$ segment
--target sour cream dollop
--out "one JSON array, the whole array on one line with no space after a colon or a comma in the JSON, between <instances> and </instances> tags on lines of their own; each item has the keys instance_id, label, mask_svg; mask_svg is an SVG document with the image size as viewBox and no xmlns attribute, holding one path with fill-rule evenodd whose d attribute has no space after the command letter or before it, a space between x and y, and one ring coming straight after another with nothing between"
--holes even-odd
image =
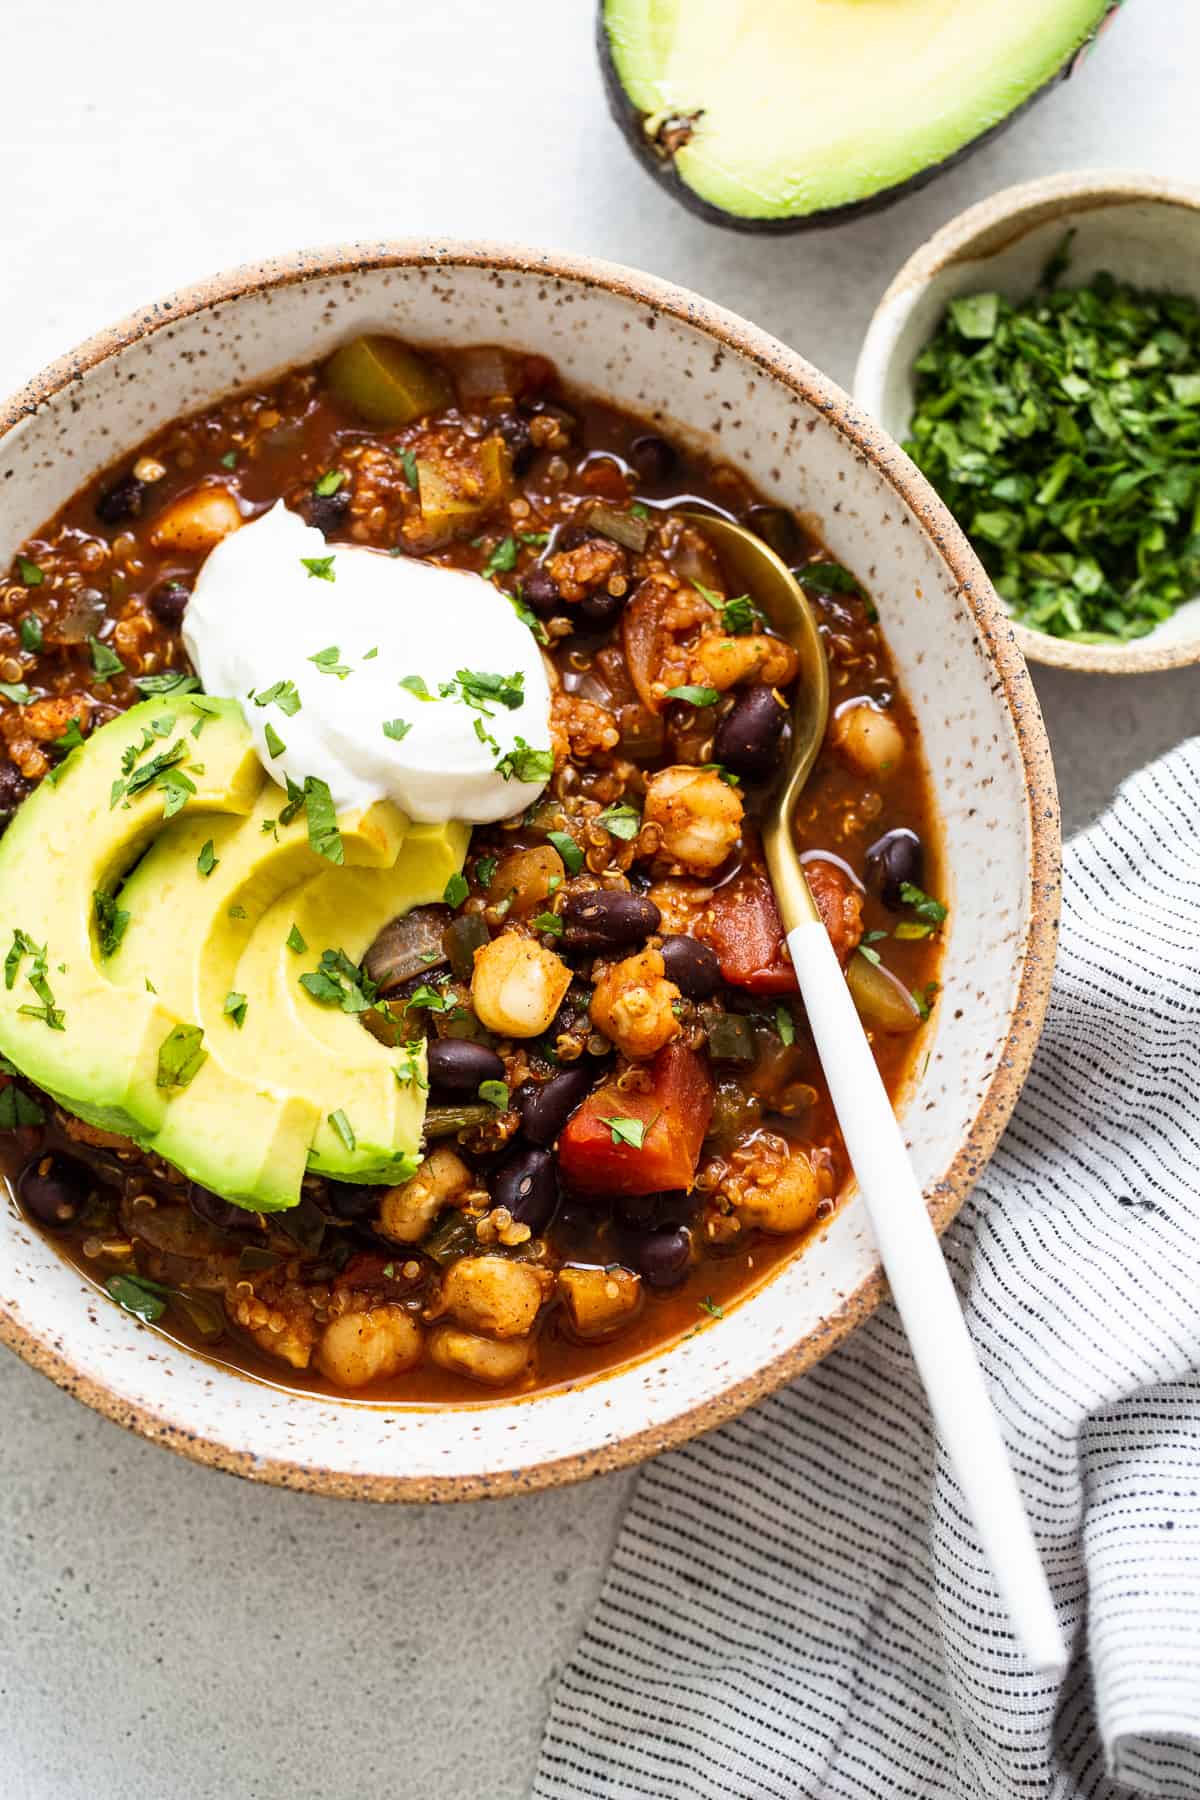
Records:
<instances>
[{"instance_id":1,"label":"sour cream dollop","mask_svg":"<svg viewBox=\"0 0 1200 1800\"><path fill-rule=\"evenodd\" d=\"M414 821L483 823L512 816L530 804L548 780L550 691L539 646L504 594L478 575L358 547L331 544L282 504L217 543L201 569L184 619L183 643L207 693L238 698L264 768L281 787L313 776L327 783L339 813L389 798ZM488 695L491 678L499 677L510 705Z\"/></svg>"}]
</instances>

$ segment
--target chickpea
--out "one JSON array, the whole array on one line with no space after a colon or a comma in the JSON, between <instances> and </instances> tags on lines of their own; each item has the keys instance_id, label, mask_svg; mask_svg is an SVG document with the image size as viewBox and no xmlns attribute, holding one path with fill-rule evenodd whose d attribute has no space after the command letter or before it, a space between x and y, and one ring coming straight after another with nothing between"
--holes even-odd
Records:
<instances>
[{"instance_id":1,"label":"chickpea","mask_svg":"<svg viewBox=\"0 0 1200 1800\"><path fill-rule=\"evenodd\" d=\"M734 788L722 780L716 771L678 764L655 773L647 787L643 820L658 823L662 832L662 853L692 873L703 875L712 874L726 858L738 840L743 814L743 802Z\"/></svg>"},{"instance_id":2,"label":"chickpea","mask_svg":"<svg viewBox=\"0 0 1200 1800\"><path fill-rule=\"evenodd\" d=\"M800 663L796 652L782 640L765 634L730 636L717 633L703 637L693 650L692 675L697 682L723 691L739 683L747 681L785 688L795 677Z\"/></svg>"},{"instance_id":3,"label":"chickpea","mask_svg":"<svg viewBox=\"0 0 1200 1800\"><path fill-rule=\"evenodd\" d=\"M156 548L186 551L207 551L223 538L240 527L243 518L235 498L224 487L209 485L194 489L173 501L156 522L151 539Z\"/></svg>"},{"instance_id":4,"label":"chickpea","mask_svg":"<svg viewBox=\"0 0 1200 1800\"><path fill-rule=\"evenodd\" d=\"M894 770L902 761L906 747L903 734L891 715L869 700L860 700L840 709L834 718L831 734L834 745L855 768L865 775L874 776Z\"/></svg>"},{"instance_id":5,"label":"chickpea","mask_svg":"<svg viewBox=\"0 0 1200 1800\"><path fill-rule=\"evenodd\" d=\"M389 1304L363 1312L345 1313L325 1328L316 1352L317 1366L330 1381L341 1388L352 1389L361 1387L376 1379L402 1373L415 1365L421 1358L422 1334L417 1321L401 1307Z\"/></svg>"},{"instance_id":6,"label":"chickpea","mask_svg":"<svg viewBox=\"0 0 1200 1800\"><path fill-rule=\"evenodd\" d=\"M641 1301L641 1279L636 1273L619 1266L608 1267L564 1268L559 1272L558 1285L571 1325L579 1337L595 1339L612 1333L639 1308Z\"/></svg>"},{"instance_id":7,"label":"chickpea","mask_svg":"<svg viewBox=\"0 0 1200 1800\"><path fill-rule=\"evenodd\" d=\"M498 1256L463 1257L453 1264L444 1278L442 1294L446 1309L464 1326L499 1339L522 1337L529 1333L554 1277L546 1270Z\"/></svg>"},{"instance_id":8,"label":"chickpea","mask_svg":"<svg viewBox=\"0 0 1200 1800\"><path fill-rule=\"evenodd\" d=\"M527 1338L501 1342L466 1331L448 1323L435 1327L429 1338L429 1357L434 1364L450 1372L490 1386L505 1386L532 1375L534 1362L534 1342Z\"/></svg>"},{"instance_id":9,"label":"chickpea","mask_svg":"<svg viewBox=\"0 0 1200 1800\"><path fill-rule=\"evenodd\" d=\"M549 1027L570 985L571 971L561 958L534 940L510 931L504 933L476 951L472 984L472 1001L476 1014L487 1028L506 1037L526 1038L538 1036Z\"/></svg>"},{"instance_id":10,"label":"chickpea","mask_svg":"<svg viewBox=\"0 0 1200 1800\"><path fill-rule=\"evenodd\" d=\"M758 1227L770 1234L788 1234L805 1228L814 1220L822 1196L818 1176L809 1157L801 1151L791 1155L776 1180L769 1185L748 1186L742 1190L735 1209L744 1224Z\"/></svg>"},{"instance_id":11,"label":"chickpea","mask_svg":"<svg viewBox=\"0 0 1200 1800\"><path fill-rule=\"evenodd\" d=\"M467 1193L472 1185L472 1176L459 1156L448 1147L439 1147L429 1154L409 1181L400 1186L387 1189L381 1195L376 1225L382 1235L397 1243L415 1243L423 1237L439 1211Z\"/></svg>"},{"instance_id":12,"label":"chickpea","mask_svg":"<svg viewBox=\"0 0 1200 1800\"><path fill-rule=\"evenodd\" d=\"M649 948L606 967L595 987L590 1006L590 1022L632 1060L649 1058L680 1033L681 1027L672 1006L681 998L680 989L666 978L664 958L658 949Z\"/></svg>"}]
</instances>

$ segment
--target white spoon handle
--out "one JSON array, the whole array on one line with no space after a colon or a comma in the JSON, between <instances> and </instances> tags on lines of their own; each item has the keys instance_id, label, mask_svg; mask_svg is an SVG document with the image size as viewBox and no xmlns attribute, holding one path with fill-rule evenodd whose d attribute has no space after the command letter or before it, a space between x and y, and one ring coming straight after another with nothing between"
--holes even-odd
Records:
<instances>
[{"instance_id":1,"label":"white spoon handle","mask_svg":"<svg viewBox=\"0 0 1200 1800\"><path fill-rule=\"evenodd\" d=\"M968 1331L898 1124L828 934L822 924L815 920L790 931L787 940L811 1027L851 1163L872 1222L883 1265L942 1439L953 1465L1015 1631L1029 1661L1038 1669L1061 1670L1067 1660L1050 1590Z\"/></svg>"}]
</instances>

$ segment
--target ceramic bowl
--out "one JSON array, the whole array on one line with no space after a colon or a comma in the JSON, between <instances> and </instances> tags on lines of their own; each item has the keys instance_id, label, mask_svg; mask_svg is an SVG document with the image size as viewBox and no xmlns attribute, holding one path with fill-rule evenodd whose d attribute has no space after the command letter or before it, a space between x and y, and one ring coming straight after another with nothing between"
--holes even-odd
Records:
<instances>
[{"instance_id":1,"label":"ceramic bowl","mask_svg":"<svg viewBox=\"0 0 1200 1800\"><path fill-rule=\"evenodd\" d=\"M1186 294L1200 301L1200 191L1148 175L1084 170L1011 187L957 215L914 253L889 285L872 318L854 376L854 397L896 440L906 438L914 405L913 363L939 324L949 301L967 292L998 291L1014 300L1026 298L1067 229L1073 231L1068 282L1082 285L1102 269L1141 288ZM1124 644L1079 644L1015 624L1015 638L1028 658L1045 664L1099 674L1148 673L1200 661L1200 596L1185 604L1147 636Z\"/></svg>"},{"instance_id":2,"label":"ceramic bowl","mask_svg":"<svg viewBox=\"0 0 1200 1800\"><path fill-rule=\"evenodd\" d=\"M376 243L296 256L222 275L148 308L55 364L0 411L0 560L90 476L164 422L258 377L321 356L356 332L393 331L419 344L490 342L547 353L568 378L736 463L772 497L816 515L830 549L869 582L922 728L949 853L951 924L945 972L948 989L906 1117L917 1169L938 1227L948 1223L996 1142L1028 1066L1047 999L1057 907L1057 803L1044 728L1015 637L970 549L935 496L893 444L798 354L697 296L617 266L501 247L436 243ZM375 1499L459 1498L527 1489L621 1466L717 1423L812 1365L870 1312L882 1293L878 1259L860 1202L852 1196L814 1242L722 1321L605 1378L532 1396L438 1409L306 1397L238 1375L180 1349L97 1294L9 1204L0 1203L0 1336L25 1359L108 1416L212 1466L293 1487Z\"/></svg>"}]
</instances>

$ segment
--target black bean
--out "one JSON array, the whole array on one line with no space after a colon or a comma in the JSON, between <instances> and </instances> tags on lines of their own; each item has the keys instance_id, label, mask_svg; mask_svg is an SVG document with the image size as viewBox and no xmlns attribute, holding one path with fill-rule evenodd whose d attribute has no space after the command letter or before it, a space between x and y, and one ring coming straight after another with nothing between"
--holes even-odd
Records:
<instances>
[{"instance_id":1,"label":"black bean","mask_svg":"<svg viewBox=\"0 0 1200 1800\"><path fill-rule=\"evenodd\" d=\"M381 1190L377 1187L365 1184L328 1180L326 1186L326 1209L334 1217L342 1220L353 1221L364 1219L376 1208Z\"/></svg>"},{"instance_id":2,"label":"black bean","mask_svg":"<svg viewBox=\"0 0 1200 1800\"><path fill-rule=\"evenodd\" d=\"M188 1202L193 1213L203 1222L225 1230L246 1229L256 1224L257 1215L226 1200L198 1184L190 1183L188 1190Z\"/></svg>"},{"instance_id":3,"label":"black bean","mask_svg":"<svg viewBox=\"0 0 1200 1800\"><path fill-rule=\"evenodd\" d=\"M629 597L628 591L618 596L609 593L604 587L586 595L579 604L578 611L583 620L596 629L612 625L621 614Z\"/></svg>"},{"instance_id":4,"label":"black bean","mask_svg":"<svg viewBox=\"0 0 1200 1800\"><path fill-rule=\"evenodd\" d=\"M746 526L763 540L790 567L800 561L807 551L805 538L793 514L785 508L764 505L752 507L746 517Z\"/></svg>"},{"instance_id":5,"label":"black bean","mask_svg":"<svg viewBox=\"0 0 1200 1800\"><path fill-rule=\"evenodd\" d=\"M711 947L689 936L683 935L672 935L665 938L661 947L667 978L674 983L685 997L696 1000L708 999L719 987L721 979L719 960Z\"/></svg>"},{"instance_id":6,"label":"black bean","mask_svg":"<svg viewBox=\"0 0 1200 1800\"><path fill-rule=\"evenodd\" d=\"M528 1142L543 1147L551 1145L590 1090L597 1071L590 1061L563 1069L542 1082L526 1081L516 1090L515 1103L521 1117L521 1135Z\"/></svg>"},{"instance_id":7,"label":"black bean","mask_svg":"<svg viewBox=\"0 0 1200 1800\"><path fill-rule=\"evenodd\" d=\"M540 616L549 617L558 610L562 603L559 587L547 569L537 564L522 580L522 597L532 610Z\"/></svg>"},{"instance_id":8,"label":"black bean","mask_svg":"<svg viewBox=\"0 0 1200 1800\"><path fill-rule=\"evenodd\" d=\"M677 464L677 454L673 446L665 439L655 434L638 437L629 448L628 460L642 478L650 482L663 482L671 476Z\"/></svg>"},{"instance_id":9,"label":"black bean","mask_svg":"<svg viewBox=\"0 0 1200 1800\"><path fill-rule=\"evenodd\" d=\"M533 1147L521 1150L506 1160L492 1177L489 1186L493 1202L508 1209L515 1222L528 1225L535 1236L545 1230L554 1214L559 1198L557 1167L553 1153L545 1148Z\"/></svg>"},{"instance_id":10,"label":"black bean","mask_svg":"<svg viewBox=\"0 0 1200 1800\"><path fill-rule=\"evenodd\" d=\"M178 628L182 622L190 597L190 590L184 582L168 580L158 584L152 591L148 603L150 612L161 623L170 628Z\"/></svg>"},{"instance_id":11,"label":"black bean","mask_svg":"<svg viewBox=\"0 0 1200 1800\"><path fill-rule=\"evenodd\" d=\"M18 1178L17 1193L23 1208L38 1225L50 1230L63 1230L76 1222L85 1208L93 1183L91 1173L82 1160L60 1153L44 1153L29 1163Z\"/></svg>"},{"instance_id":12,"label":"black bean","mask_svg":"<svg viewBox=\"0 0 1200 1800\"><path fill-rule=\"evenodd\" d=\"M614 1203L614 1213L620 1224L634 1231L644 1233L668 1226L675 1228L691 1217L696 1208L698 1196L692 1197L680 1190L642 1195L629 1195L618 1197Z\"/></svg>"},{"instance_id":13,"label":"black bean","mask_svg":"<svg viewBox=\"0 0 1200 1800\"><path fill-rule=\"evenodd\" d=\"M564 945L571 951L598 952L624 948L643 942L645 938L659 929L661 917L658 907L646 897L618 890L596 890L568 896L562 908L562 915L565 925Z\"/></svg>"},{"instance_id":14,"label":"black bean","mask_svg":"<svg viewBox=\"0 0 1200 1800\"><path fill-rule=\"evenodd\" d=\"M304 511L307 522L327 536L343 527L350 511L351 493L349 487L343 485L331 494L310 494L305 504Z\"/></svg>"},{"instance_id":15,"label":"black bean","mask_svg":"<svg viewBox=\"0 0 1200 1800\"><path fill-rule=\"evenodd\" d=\"M685 1275L690 1258L690 1233L683 1227L666 1227L645 1232L629 1230L619 1234L619 1244L623 1261L640 1273L649 1287L666 1288L677 1284Z\"/></svg>"},{"instance_id":16,"label":"black bean","mask_svg":"<svg viewBox=\"0 0 1200 1800\"><path fill-rule=\"evenodd\" d=\"M527 473L538 452L526 420L517 414L505 414L495 421L495 430L508 446L513 474L520 477Z\"/></svg>"},{"instance_id":17,"label":"black bean","mask_svg":"<svg viewBox=\"0 0 1200 1800\"><path fill-rule=\"evenodd\" d=\"M122 523L140 517L143 511L147 489L146 485L131 473L122 477L100 495L96 503L96 512L101 521L110 525Z\"/></svg>"},{"instance_id":18,"label":"black bean","mask_svg":"<svg viewBox=\"0 0 1200 1800\"><path fill-rule=\"evenodd\" d=\"M906 882L921 888L924 876L924 855L921 840L914 832L906 828L897 828L885 834L868 849L865 861L867 879L877 890L884 904L889 910L898 911L903 907L902 887Z\"/></svg>"},{"instance_id":19,"label":"black bean","mask_svg":"<svg viewBox=\"0 0 1200 1800\"><path fill-rule=\"evenodd\" d=\"M463 1038L446 1037L430 1042L427 1048L428 1075L431 1087L448 1094L477 1094L481 1081L505 1081L505 1069L502 1059L485 1045Z\"/></svg>"},{"instance_id":20,"label":"black bean","mask_svg":"<svg viewBox=\"0 0 1200 1800\"><path fill-rule=\"evenodd\" d=\"M780 740L787 717L786 709L779 703L771 686L761 684L746 688L739 696L730 712L722 719L715 734L713 755L720 764L746 779L761 779L773 771L777 763Z\"/></svg>"},{"instance_id":21,"label":"black bean","mask_svg":"<svg viewBox=\"0 0 1200 1800\"><path fill-rule=\"evenodd\" d=\"M596 534L590 526L584 523L572 523L562 527L554 539L553 548L555 553L573 550L595 539Z\"/></svg>"},{"instance_id":22,"label":"black bean","mask_svg":"<svg viewBox=\"0 0 1200 1800\"><path fill-rule=\"evenodd\" d=\"M19 773L14 766L8 763L0 763L0 821L6 824L23 800L29 791L29 785Z\"/></svg>"}]
</instances>

